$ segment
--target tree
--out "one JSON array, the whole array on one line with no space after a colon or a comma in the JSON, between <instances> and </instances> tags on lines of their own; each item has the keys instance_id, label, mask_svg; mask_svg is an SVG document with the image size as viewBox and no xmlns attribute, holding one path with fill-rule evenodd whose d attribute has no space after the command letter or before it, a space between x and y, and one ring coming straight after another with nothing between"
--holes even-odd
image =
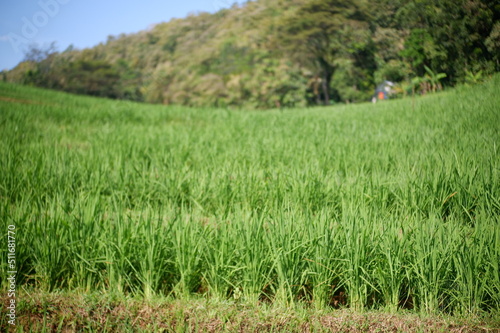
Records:
<instances>
[{"instance_id":1,"label":"tree","mask_svg":"<svg viewBox=\"0 0 500 333\"><path fill-rule=\"evenodd\" d=\"M23 82L25 84L33 85L50 88L54 88L55 86L51 74L54 66L53 66L57 53L56 43L52 41L49 45L41 46L35 43L30 45L29 46L25 53L23 61L29 63L29 69L24 73Z\"/></svg>"},{"instance_id":2,"label":"tree","mask_svg":"<svg viewBox=\"0 0 500 333\"><path fill-rule=\"evenodd\" d=\"M410 33L405 43L405 52L400 54L410 62L414 63L415 74L421 76L425 74L424 65L447 74L447 82L452 83L461 81L468 69L476 71L483 69L491 72L494 67L491 62L495 60L495 53L491 53L487 46L487 39L494 30L495 20L500 19L500 6L497 1L479 0L421 0L417 1L401 1L397 13L399 29L409 29Z\"/></svg>"},{"instance_id":3,"label":"tree","mask_svg":"<svg viewBox=\"0 0 500 333\"><path fill-rule=\"evenodd\" d=\"M492 58L495 62L496 66L496 70L500 70L500 21L497 21L492 28L490 33L488 37L486 38L485 43L484 43L491 55L492 54Z\"/></svg>"},{"instance_id":4,"label":"tree","mask_svg":"<svg viewBox=\"0 0 500 333\"><path fill-rule=\"evenodd\" d=\"M411 31L409 36L404 43L405 47L399 54L410 63L414 73L419 76L423 76L425 72L425 68L426 64L429 64L436 59L440 62L445 61L446 53L434 40L430 33L425 29L416 28Z\"/></svg>"},{"instance_id":5,"label":"tree","mask_svg":"<svg viewBox=\"0 0 500 333\"><path fill-rule=\"evenodd\" d=\"M133 68L125 59L120 59L114 64L113 68L119 75L119 81L117 84L117 98L124 99L136 101L142 101L143 97L141 93L140 88L142 81L141 73Z\"/></svg>"},{"instance_id":6,"label":"tree","mask_svg":"<svg viewBox=\"0 0 500 333\"><path fill-rule=\"evenodd\" d=\"M354 21L364 21L366 17L362 1L333 0L315 0L302 3L292 15L284 18L279 25L278 36L282 48L286 51L291 53L294 59L312 69L316 77L321 81L322 95L324 104L330 104L330 95L329 88L331 79L335 69L334 57L341 47L339 40L339 32L345 26L350 24ZM318 92L317 97L319 102L320 96Z\"/></svg>"},{"instance_id":7,"label":"tree","mask_svg":"<svg viewBox=\"0 0 500 333\"><path fill-rule=\"evenodd\" d=\"M368 101L373 93L374 82L373 77L376 67L374 52L374 44L372 39L372 35L367 22L351 20L337 32L339 45L336 53L334 57L334 64L336 69L331 80L330 87L338 96L341 101L350 102Z\"/></svg>"},{"instance_id":8,"label":"tree","mask_svg":"<svg viewBox=\"0 0 500 333\"><path fill-rule=\"evenodd\" d=\"M107 62L99 60L79 60L70 63L63 69L61 83L63 90L76 93L96 96L116 98L118 97L118 85L120 76L116 70Z\"/></svg>"},{"instance_id":9,"label":"tree","mask_svg":"<svg viewBox=\"0 0 500 333\"><path fill-rule=\"evenodd\" d=\"M53 42L48 45L44 46L40 46L39 44L34 43L28 46L28 48L24 54L24 61L39 63L46 59L51 55L56 53L57 49L56 42Z\"/></svg>"}]
</instances>

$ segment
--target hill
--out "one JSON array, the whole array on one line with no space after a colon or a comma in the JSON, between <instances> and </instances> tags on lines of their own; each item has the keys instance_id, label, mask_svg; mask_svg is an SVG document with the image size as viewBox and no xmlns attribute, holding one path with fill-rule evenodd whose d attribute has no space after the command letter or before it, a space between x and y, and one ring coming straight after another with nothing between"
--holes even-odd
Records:
<instances>
[{"instance_id":1,"label":"hill","mask_svg":"<svg viewBox=\"0 0 500 333\"><path fill-rule=\"evenodd\" d=\"M476 0L419 1L397 0L382 0L374 4L364 0L257 0L212 14L202 13L156 25L149 30L128 35L110 36L107 41L91 49L79 50L69 49L60 53L49 50L32 50L27 55L27 60L10 72L3 74L4 80L90 95L177 105L258 108L288 107L349 102L368 101L378 83L389 80L401 83L400 95L415 88L422 93L440 87L440 83L450 86L467 81L479 81L499 69L500 39L500 6L496 1Z\"/></svg>"}]
</instances>

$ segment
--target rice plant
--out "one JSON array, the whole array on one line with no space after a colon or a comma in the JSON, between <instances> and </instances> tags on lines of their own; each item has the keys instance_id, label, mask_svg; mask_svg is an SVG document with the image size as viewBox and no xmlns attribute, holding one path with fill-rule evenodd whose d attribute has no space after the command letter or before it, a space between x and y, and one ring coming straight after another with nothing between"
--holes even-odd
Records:
<instances>
[{"instance_id":1,"label":"rice plant","mask_svg":"<svg viewBox=\"0 0 500 333\"><path fill-rule=\"evenodd\" d=\"M150 299L158 295L186 299L196 295L256 304L265 302L288 306L302 302L320 309L332 306L347 306L357 310L379 307L391 312L406 307L422 313L448 313L475 314L498 311L500 304L500 161L498 153L500 114L499 75L479 86L459 88L416 99L414 109L408 100L312 109L253 111L222 109L194 109L104 100L0 83L0 109L0 227L17 226L17 283L48 291L60 289L84 293L97 292ZM0 247L0 256L6 258L7 247ZM25 102L36 98L37 104Z\"/></svg>"}]
</instances>

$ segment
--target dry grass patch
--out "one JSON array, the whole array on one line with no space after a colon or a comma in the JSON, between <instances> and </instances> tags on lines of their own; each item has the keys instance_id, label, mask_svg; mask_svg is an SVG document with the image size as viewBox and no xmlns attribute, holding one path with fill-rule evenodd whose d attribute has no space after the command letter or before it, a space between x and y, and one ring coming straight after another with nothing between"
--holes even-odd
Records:
<instances>
[{"instance_id":1,"label":"dry grass patch","mask_svg":"<svg viewBox=\"0 0 500 333\"><path fill-rule=\"evenodd\" d=\"M107 295L93 294L89 295L52 293L38 293L30 294L24 293L18 296L17 331L30 332L78 332L82 331L103 332L327 332L457 332L500 332L500 323L492 318L457 318L438 316L423 317L413 312L404 312L393 314L378 312L357 312L347 309L319 311L301 307L291 308L282 308L266 304L254 305L225 301L218 302L201 298L188 300L155 299L149 302L139 299L118 298ZM7 324L3 307L0 331L14 331ZM1 302L7 302L5 296Z\"/></svg>"}]
</instances>

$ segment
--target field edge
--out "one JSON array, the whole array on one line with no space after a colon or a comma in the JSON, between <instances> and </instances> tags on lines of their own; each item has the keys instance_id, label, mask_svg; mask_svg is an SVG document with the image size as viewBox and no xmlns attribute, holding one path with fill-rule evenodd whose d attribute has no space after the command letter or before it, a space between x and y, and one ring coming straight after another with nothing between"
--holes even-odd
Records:
<instances>
[{"instance_id":1,"label":"field edge","mask_svg":"<svg viewBox=\"0 0 500 333\"><path fill-rule=\"evenodd\" d=\"M353 311L352 309L336 309L318 310L300 305L290 308L265 303L249 304L231 300L217 300L196 296L186 299L154 298L149 301L143 298L130 298L99 293L52 292L52 293L37 291L29 292L25 290L17 295L16 326L9 325L4 306L1 310L0 330L6 332L77 332L81 331L100 332L292 332L473 332L500 332L500 313L485 316L461 317L440 315L424 315L411 311L386 312L382 310ZM7 299L2 296L2 304L6 304Z\"/></svg>"}]
</instances>

